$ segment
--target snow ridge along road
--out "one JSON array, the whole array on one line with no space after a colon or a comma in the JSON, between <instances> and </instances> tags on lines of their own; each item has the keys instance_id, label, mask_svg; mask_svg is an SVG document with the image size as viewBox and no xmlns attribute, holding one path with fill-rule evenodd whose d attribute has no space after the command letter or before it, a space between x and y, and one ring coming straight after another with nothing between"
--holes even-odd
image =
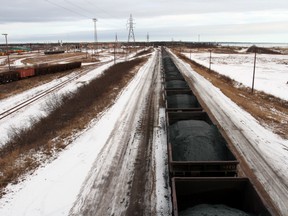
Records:
<instances>
[{"instance_id":1,"label":"snow ridge along road","mask_svg":"<svg viewBox=\"0 0 288 216\"><path fill-rule=\"evenodd\" d=\"M287 203L288 197L288 157L287 153L288 145L288 141L283 139L269 131L260 125L258 123L251 115L240 108L228 98L217 88L204 78L195 72L193 70L190 65L185 63L173 54L175 62L178 67L188 79L188 83L196 90L205 104L210 108L210 111L240 153L246 160L256 176L272 199L277 207L283 215L288 215L288 207Z\"/></svg>"}]
</instances>

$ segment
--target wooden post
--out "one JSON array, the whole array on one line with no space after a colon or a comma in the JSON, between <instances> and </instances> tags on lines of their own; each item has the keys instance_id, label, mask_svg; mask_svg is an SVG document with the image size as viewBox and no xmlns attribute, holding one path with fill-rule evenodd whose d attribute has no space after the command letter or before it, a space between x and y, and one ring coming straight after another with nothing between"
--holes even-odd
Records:
<instances>
[{"instance_id":1,"label":"wooden post","mask_svg":"<svg viewBox=\"0 0 288 216\"><path fill-rule=\"evenodd\" d=\"M209 61L209 71L211 71L211 50L209 50L210 54Z\"/></svg>"},{"instance_id":2,"label":"wooden post","mask_svg":"<svg viewBox=\"0 0 288 216\"><path fill-rule=\"evenodd\" d=\"M254 86L255 76L256 62L256 53L257 51L255 47L254 63L253 73L252 86L252 94L254 91Z\"/></svg>"},{"instance_id":3,"label":"wooden post","mask_svg":"<svg viewBox=\"0 0 288 216\"><path fill-rule=\"evenodd\" d=\"M114 44L114 65L116 62L116 41Z\"/></svg>"}]
</instances>

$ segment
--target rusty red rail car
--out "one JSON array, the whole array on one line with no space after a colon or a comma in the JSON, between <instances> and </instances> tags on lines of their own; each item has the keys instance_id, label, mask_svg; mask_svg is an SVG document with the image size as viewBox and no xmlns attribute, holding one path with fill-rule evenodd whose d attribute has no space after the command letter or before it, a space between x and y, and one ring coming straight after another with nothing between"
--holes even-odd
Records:
<instances>
[{"instance_id":1,"label":"rusty red rail car","mask_svg":"<svg viewBox=\"0 0 288 216\"><path fill-rule=\"evenodd\" d=\"M81 67L81 62L73 62L69 63L60 64L48 65L42 65L30 67L15 68L13 71L9 71L1 73L0 74L0 84L3 84L15 81L22 79L31 77L36 76L48 74L65 71Z\"/></svg>"}]
</instances>

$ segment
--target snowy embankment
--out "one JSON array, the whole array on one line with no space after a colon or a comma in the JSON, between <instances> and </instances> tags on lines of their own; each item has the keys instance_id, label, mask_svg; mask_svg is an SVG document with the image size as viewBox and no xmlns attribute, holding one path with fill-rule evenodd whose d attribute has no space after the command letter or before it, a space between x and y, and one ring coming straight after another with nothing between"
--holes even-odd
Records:
<instances>
[{"instance_id":1,"label":"snowy embankment","mask_svg":"<svg viewBox=\"0 0 288 216\"><path fill-rule=\"evenodd\" d=\"M25 65L21 62L27 58L21 58L16 60L15 60L13 64L10 66L22 66Z\"/></svg>"},{"instance_id":2,"label":"snowy embankment","mask_svg":"<svg viewBox=\"0 0 288 216\"><path fill-rule=\"evenodd\" d=\"M65 94L76 91L79 87L86 83L90 80L99 76L105 70L114 64L112 62L90 71L86 74L77 79L72 80L69 84L63 86L63 88L46 96L32 104L18 111L12 115L1 120L0 121L0 132L1 130L0 139L0 145L5 143L8 140L10 131L18 128L22 128L29 127L32 119L38 119L48 114L46 105L47 101L51 100ZM0 107L3 112L28 99L33 97L38 94L47 90L60 83L70 79L78 73L77 71L61 78L48 83L26 91L6 99L0 100Z\"/></svg>"},{"instance_id":3,"label":"snowy embankment","mask_svg":"<svg viewBox=\"0 0 288 216\"><path fill-rule=\"evenodd\" d=\"M0 59L0 65L3 64L4 64L4 63L7 58L8 57L5 57L1 56Z\"/></svg>"},{"instance_id":4,"label":"snowy embankment","mask_svg":"<svg viewBox=\"0 0 288 216\"><path fill-rule=\"evenodd\" d=\"M288 140L283 140L282 138L261 126L250 114L243 110L223 94L219 89L215 87L207 80L194 71L189 65L178 58L174 55L174 58L178 67L192 80L194 87L206 105L211 108L211 112L224 130L239 152L244 157L255 174L273 200L275 205L279 208L283 215L288 215L288 208L287 204L288 196L288 156L287 152L288 146ZM214 69L216 69L213 64Z\"/></svg>"},{"instance_id":5,"label":"snowy embankment","mask_svg":"<svg viewBox=\"0 0 288 216\"><path fill-rule=\"evenodd\" d=\"M122 197L114 196L105 204L109 205L114 199L120 201L123 197L128 196L126 189L128 180L135 164L129 161L134 159L137 152L137 133L133 136L133 131L137 130L137 116L141 115L143 107L141 106L145 101L145 94L152 87L148 84L152 82L151 76L152 72L151 69L156 60L156 54L154 53L147 63L141 68L135 77L131 82L123 91L113 106L103 113L99 119L95 119L85 131L70 145L63 151L59 155L54 161L36 170L33 175L27 176L25 180L16 185L9 185L7 188L8 192L0 201L0 215L11 216L19 215L23 216L44 215L68 215L71 208L76 200L81 188L83 193L79 195L78 202L74 205L73 212L80 211L83 202L89 194L95 192L95 188L89 188L90 180L102 182L108 176L104 169L111 170L118 162L109 161L109 158L119 157L117 151L123 143L118 142L124 138L117 132L125 133L131 136L128 147L127 154L123 163L119 178L115 183L122 183L115 186L115 190L119 191L123 191ZM122 211L124 203L118 202L113 204L114 208L122 205ZM130 124L129 118L133 117L133 125ZM160 140L163 140L163 131L160 135ZM163 178L163 174L158 174L158 178ZM95 172L98 176L93 175L93 169ZM160 208L166 205L162 203ZM113 192L114 187L110 187ZM122 119L126 116L128 119ZM85 180L86 184L82 185Z\"/></svg>"},{"instance_id":6,"label":"snowy embankment","mask_svg":"<svg viewBox=\"0 0 288 216\"><path fill-rule=\"evenodd\" d=\"M35 120L48 115L47 110L47 101L60 97L65 94L74 92L83 85L89 83L93 79L99 76L108 68L114 64L113 62L109 62L95 69L90 71L84 75L76 79L71 80L69 83L56 92L52 92L48 95L26 107L25 106L25 110L21 109L12 115L1 120L0 121L0 146L4 144L8 141L10 134L13 130L18 129L29 127L31 126L31 122L35 121ZM68 80L79 74L78 69L77 71L52 81L11 97L1 100L0 101L1 112L8 110L13 107L28 99L32 98L36 95L58 85L59 84ZM105 63L107 61L111 61L112 57L106 56L101 59L101 63ZM126 60L122 58L118 58L116 62L122 62ZM134 55L133 53L126 57L130 60Z\"/></svg>"},{"instance_id":7,"label":"snowy embankment","mask_svg":"<svg viewBox=\"0 0 288 216\"><path fill-rule=\"evenodd\" d=\"M256 59L255 81L254 88L267 93L288 101L288 59L288 55L281 55L257 54ZM227 54L211 53L211 69L229 77L248 87L252 86L253 71L254 61L254 54ZM209 52L203 53L191 53L191 59L202 65L203 65L209 68ZM190 53L184 53L186 57L190 58Z\"/></svg>"}]
</instances>

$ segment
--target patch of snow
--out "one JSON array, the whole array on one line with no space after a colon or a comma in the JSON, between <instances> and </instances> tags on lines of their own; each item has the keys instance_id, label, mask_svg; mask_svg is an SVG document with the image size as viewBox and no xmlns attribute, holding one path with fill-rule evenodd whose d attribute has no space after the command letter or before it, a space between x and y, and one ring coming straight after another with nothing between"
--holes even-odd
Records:
<instances>
[{"instance_id":1,"label":"patch of snow","mask_svg":"<svg viewBox=\"0 0 288 216\"><path fill-rule=\"evenodd\" d=\"M261 54L257 54L256 59L256 65L255 76L254 89L262 91L267 93L288 101L288 87L287 83L288 79L288 55L277 55ZM211 58L211 69L216 71L221 74L225 75L239 82L248 87L252 87L252 83L254 62L254 53L244 54L224 54L212 53ZM196 62L209 68L209 52L202 53L192 53L191 56L192 60L196 61ZM190 53L185 53L186 57L190 58Z\"/></svg>"},{"instance_id":2,"label":"patch of snow","mask_svg":"<svg viewBox=\"0 0 288 216\"><path fill-rule=\"evenodd\" d=\"M14 114L1 120L0 121L0 128L1 132L0 137L0 145L5 143L9 139L10 133L9 131L13 130L17 128L25 128L31 126L31 119L39 119L39 118L47 115L44 108L47 101L54 97L60 97L65 94L69 93L74 92L80 87L90 81L90 80L99 76L108 68L114 63L109 63L101 66L100 67L90 71L86 74L77 79L73 79L70 83L64 86L56 92L54 92L37 101L37 102L25 107L25 110L19 110ZM33 97L38 94L45 91L70 78L74 76L78 72L75 72L68 75L52 81L48 83L26 91L22 93L10 97L0 101L0 107L3 112L28 99Z\"/></svg>"},{"instance_id":3,"label":"patch of snow","mask_svg":"<svg viewBox=\"0 0 288 216\"><path fill-rule=\"evenodd\" d=\"M166 113L164 108L160 108L159 112L159 116L158 125L154 130L153 138L154 154L154 158L155 162L154 166L156 171L155 175L156 175L155 194L154 196L156 208L156 214L160 216L167 216L172 215L171 189L169 185L169 180L168 159L167 144L166 127L166 119L165 117Z\"/></svg>"},{"instance_id":4,"label":"patch of snow","mask_svg":"<svg viewBox=\"0 0 288 216\"><path fill-rule=\"evenodd\" d=\"M122 93L112 107L105 111L99 119L95 119L85 131L71 144L63 151L59 153L58 158L46 165L36 170L34 174L26 177L27 179L15 185L10 185L6 188L9 192L0 200L0 215L11 216L19 215L23 216L54 215L68 215L70 210L74 203L85 179L90 179L86 177L90 170L100 169L108 169L109 159L111 149L117 152L117 139L108 140L110 136L115 130L119 130L119 123L127 128L131 122L125 120L119 121L125 112L128 115L135 113L128 110L127 103L133 104L140 98L145 101L145 97L139 97L139 93L147 92L150 87L147 82L143 82L143 78L147 77L150 83L152 79L148 76L149 74L151 65L155 64L155 55L152 55L149 62L142 67L133 80ZM164 132L160 130L157 132L159 139L156 140L158 148L158 153L161 161L164 156L161 148L164 148L161 143L165 137ZM95 160L100 157L101 158L107 157L106 165L102 168L101 160ZM161 184L164 180L165 176L161 176L162 171L159 171L157 178ZM136 103L138 114L142 113L141 103ZM166 204L161 201L161 199L157 199L160 203L158 208L166 208ZM129 164L128 158L126 164L126 169L129 171L134 164ZM122 176L123 183L130 173L126 171ZM87 191L84 184L84 189L88 194L91 190L86 184ZM96 180L101 181L105 176L100 175ZM164 124L163 120L164 112L162 109L161 124ZM95 72L85 79L87 80L95 76ZM163 185L158 184L159 191ZM101 72L100 68L95 71ZM103 147L107 145L108 150ZM117 187L119 191L122 188ZM137 152L135 149L130 150ZM88 195L84 193L82 196ZM117 197L112 198L117 200ZM160 192L161 195L165 193ZM130 131L124 130L129 133Z\"/></svg>"}]
</instances>

